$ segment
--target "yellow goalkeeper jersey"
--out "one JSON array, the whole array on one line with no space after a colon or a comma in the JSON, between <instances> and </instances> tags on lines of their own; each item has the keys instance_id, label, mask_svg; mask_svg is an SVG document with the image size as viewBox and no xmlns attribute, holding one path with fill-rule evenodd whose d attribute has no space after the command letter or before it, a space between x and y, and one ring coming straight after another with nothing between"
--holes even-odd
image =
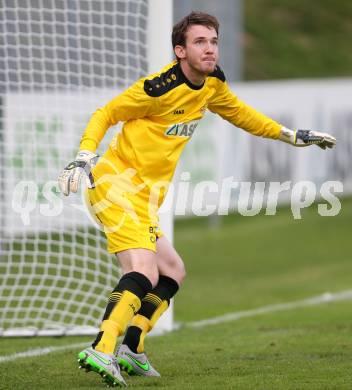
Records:
<instances>
[{"instance_id":1,"label":"yellow goalkeeper jersey","mask_svg":"<svg viewBox=\"0 0 352 390\"><path fill-rule=\"evenodd\" d=\"M108 128L120 122L124 122L122 129L110 144L110 148L116 156L136 170L141 180L149 186L158 181L170 181L172 177L183 149L194 133L198 131L198 124L207 109L219 115L234 125L256 135L275 139L279 137L281 125L250 107L239 99L229 88L222 71L218 65L215 71L207 77L203 85L199 86L193 84L184 76L180 64L175 61L158 72L140 80L94 113L81 139L80 150L88 150L95 152Z\"/></svg>"}]
</instances>

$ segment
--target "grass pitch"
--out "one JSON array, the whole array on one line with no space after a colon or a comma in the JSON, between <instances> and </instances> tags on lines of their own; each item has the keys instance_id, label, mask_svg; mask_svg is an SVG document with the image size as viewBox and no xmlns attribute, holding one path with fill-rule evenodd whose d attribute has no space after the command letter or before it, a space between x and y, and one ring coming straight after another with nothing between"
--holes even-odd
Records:
<instances>
[{"instance_id":1,"label":"grass pitch","mask_svg":"<svg viewBox=\"0 0 352 390\"><path fill-rule=\"evenodd\" d=\"M176 322L185 323L221 315L230 312L252 309L271 304L294 301L328 292L336 292L351 289L352 258L351 247L352 199L343 200L342 212L336 217L319 217L316 206L304 211L302 220L294 221L289 209L280 210L276 216L241 217L234 215L221 220L219 229L212 229L205 218L176 222L176 246L186 262L188 276L175 302ZM129 386L136 389L261 389L351 389L352 377L350 365L352 360L351 321L351 301L341 301L285 311L264 314L195 329L185 327L161 337L150 338L146 345L151 361L162 374L162 379L127 378ZM1 364L0 389L99 389L103 387L99 376L78 371L76 360L77 348L72 348L38 357L24 358ZM60 338L0 339L0 356L42 347L89 343L91 339L79 337Z\"/></svg>"}]
</instances>

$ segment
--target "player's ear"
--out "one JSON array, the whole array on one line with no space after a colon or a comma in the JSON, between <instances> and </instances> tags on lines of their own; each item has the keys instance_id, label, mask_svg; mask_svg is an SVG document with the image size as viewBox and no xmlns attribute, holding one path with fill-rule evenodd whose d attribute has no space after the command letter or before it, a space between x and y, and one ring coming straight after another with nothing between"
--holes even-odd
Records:
<instances>
[{"instance_id":1,"label":"player's ear","mask_svg":"<svg viewBox=\"0 0 352 390\"><path fill-rule=\"evenodd\" d=\"M177 58L182 59L186 57L186 54L185 47L184 47L180 45L176 45L174 49L175 54Z\"/></svg>"}]
</instances>

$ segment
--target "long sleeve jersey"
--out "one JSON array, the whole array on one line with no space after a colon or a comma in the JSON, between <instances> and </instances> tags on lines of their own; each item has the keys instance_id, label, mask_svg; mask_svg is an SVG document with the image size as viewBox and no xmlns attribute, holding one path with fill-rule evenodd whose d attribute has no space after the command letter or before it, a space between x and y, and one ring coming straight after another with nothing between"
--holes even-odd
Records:
<instances>
[{"instance_id":1,"label":"long sleeve jersey","mask_svg":"<svg viewBox=\"0 0 352 390\"><path fill-rule=\"evenodd\" d=\"M279 137L281 125L250 107L242 101L230 90L223 73L219 66L206 79L203 85L199 86L193 84L184 76L180 64L174 61L159 72L138 81L93 114L81 139L80 150L88 150L95 152L108 128L120 122L124 122L122 130L110 145L115 155L135 169L142 180L149 185L159 181L170 181L172 177L183 149L197 129L197 125L207 109L217 114L234 125L243 129L254 135L276 139Z\"/></svg>"}]
</instances>

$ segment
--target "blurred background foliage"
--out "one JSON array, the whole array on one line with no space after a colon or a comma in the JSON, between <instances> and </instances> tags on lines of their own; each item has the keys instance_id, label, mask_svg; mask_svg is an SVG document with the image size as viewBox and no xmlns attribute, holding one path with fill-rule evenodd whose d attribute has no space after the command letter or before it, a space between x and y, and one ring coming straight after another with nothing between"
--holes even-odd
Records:
<instances>
[{"instance_id":1,"label":"blurred background foliage","mask_svg":"<svg viewBox=\"0 0 352 390\"><path fill-rule=\"evenodd\" d=\"M310 1L302 0L244 0L243 5L244 11L244 35L243 39L244 53L244 80L261 80L295 78L352 77L352 52L351 48L352 36L352 0L314 0Z\"/></svg>"}]
</instances>

